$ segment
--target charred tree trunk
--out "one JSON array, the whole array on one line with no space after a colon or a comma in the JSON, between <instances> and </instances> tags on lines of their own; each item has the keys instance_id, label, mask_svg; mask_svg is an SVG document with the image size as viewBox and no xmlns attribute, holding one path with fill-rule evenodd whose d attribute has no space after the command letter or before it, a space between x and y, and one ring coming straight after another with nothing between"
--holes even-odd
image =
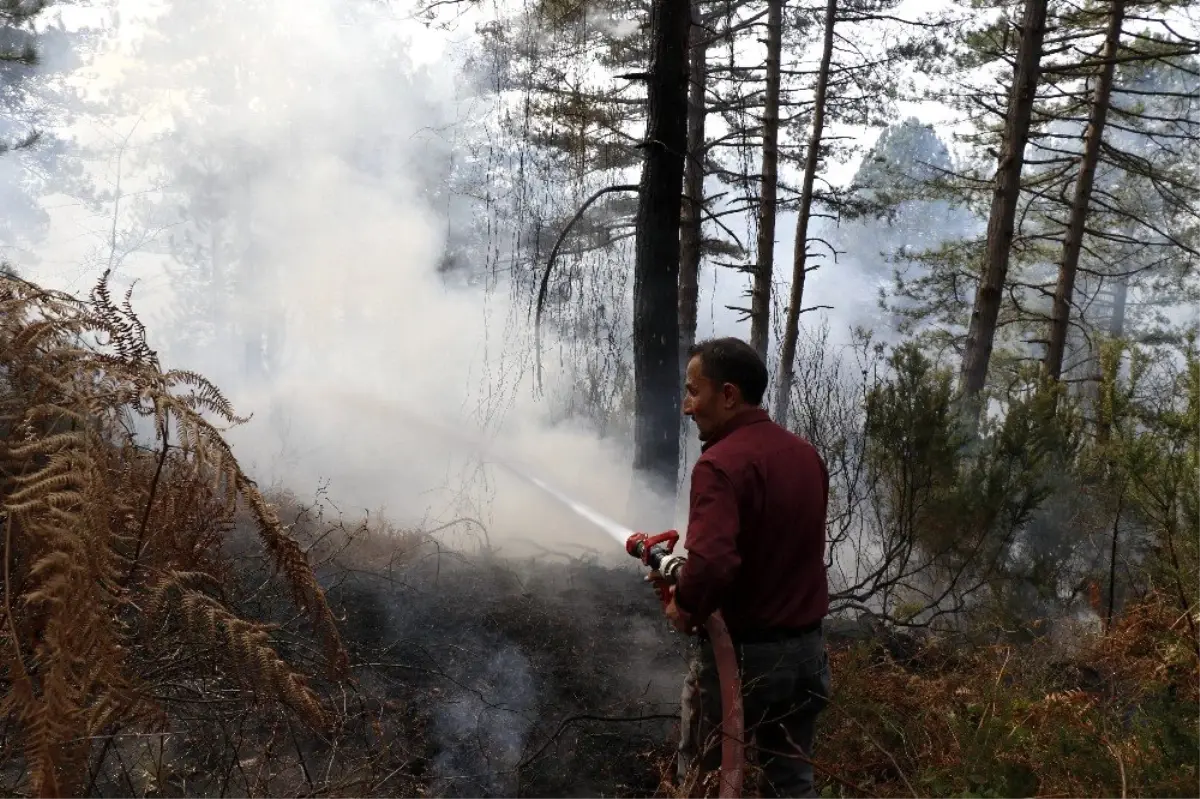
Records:
<instances>
[{"instance_id":1,"label":"charred tree trunk","mask_svg":"<svg viewBox=\"0 0 1200 799\"><path fill-rule=\"evenodd\" d=\"M763 125L762 177L758 218L757 256L752 286L750 311L751 331L750 343L765 361L770 339L770 311L771 307L776 218L778 171L778 141L783 13L784 0L768 0L766 72Z\"/></svg>"},{"instance_id":2,"label":"charred tree trunk","mask_svg":"<svg viewBox=\"0 0 1200 799\"><path fill-rule=\"evenodd\" d=\"M682 217L679 287L680 359L681 371L686 361L686 353L695 341L698 300L698 276L702 254L702 228L706 148L705 143L707 63L708 33L702 26L698 6L693 9L689 54L689 79L687 125L687 159L684 172L684 199Z\"/></svg>"},{"instance_id":3,"label":"charred tree trunk","mask_svg":"<svg viewBox=\"0 0 1200 799\"><path fill-rule=\"evenodd\" d=\"M1100 58L1102 62L1098 68L1089 117L1067 228L1063 243L1062 255L1047 338L1048 342L1044 363L1046 374L1054 381L1058 381L1061 376L1075 282L1094 179L1110 102L1116 56L1119 48L1125 9L1125 0L1111 0L1104 46Z\"/></svg>"},{"instance_id":4,"label":"charred tree trunk","mask_svg":"<svg viewBox=\"0 0 1200 799\"><path fill-rule=\"evenodd\" d=\"M797 217L792 280L783 341L781 345L780 366L777 378L774 416L777 423L786 425L790 406L790 393L807 265L807 235L810 218L815 174L818 167L825 115L826 97L830 73L836 20L837 0L827 0L824 16L823 49L816 82L812 125L805 155L805 164Z\"/></svg>"},{"instance_id":5,"label":"charred tree trunk","mask_svg":"<svg viewBox=\"0 0 1200 799\"><path fill-rule=\"evenodd\" d=\"M1021 37L1015 62L1002 146L994 182L994 194L990 212L982 277L976 295L969 325L960 377L962 392L968 407L969 418L977 420L980 409L976 400L985 386L1002 296L1005 285L1020 191L1025 149L1030 129L1032 111L1038 83L1046 24L1047 0L1026 0L1020 32Z\"/></svg>"},{"instance_id":6,"label":"charred tree trunk","mask_svg":"<svg viewBox=\"0 0 1200 799\"><path fill-rule=\"evenodd\" d=\"M648 120L636 226L633 335L635 403L634 469L645 473L664 496L673 497L677 479L679 456L680 371L679 360L680 331L678 314L682 185L687 137L687 49L691 15L689 0L654 0L651 11L652 63L648 80Z\"/></svg>"}]
</instances>

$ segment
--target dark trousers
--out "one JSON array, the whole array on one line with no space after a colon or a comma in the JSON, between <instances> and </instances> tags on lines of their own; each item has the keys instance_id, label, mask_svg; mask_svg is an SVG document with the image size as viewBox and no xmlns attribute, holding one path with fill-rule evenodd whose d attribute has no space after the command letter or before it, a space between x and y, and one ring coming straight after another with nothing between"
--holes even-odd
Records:
<instances>
[{"instance_id":1,"label":"dark trousers","mask_svg":"<svg viewBox=\"0 0 1200 799\"><path fill-rule=\"evenodd\" d=\"M812 756L817 716L828 704L830 673L823 633L820 629L781 640L757 643L735 643L743 685L744 710L748 757L755 757L762 771L762 796L789 797L816 796L811 763L795 755L797 746L805 759ZM681 734L677 767L680 781L696 765L705 770L719 769L721 748L720 723L722 712L719 681L711 643L701 639L694 647L682 695Z\"/></svg>"}]
</instances>

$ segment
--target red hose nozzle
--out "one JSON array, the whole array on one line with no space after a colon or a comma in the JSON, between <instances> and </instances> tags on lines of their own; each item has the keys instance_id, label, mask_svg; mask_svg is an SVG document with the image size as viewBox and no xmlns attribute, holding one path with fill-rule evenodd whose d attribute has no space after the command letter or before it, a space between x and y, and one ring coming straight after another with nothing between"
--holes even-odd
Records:
<instances>
[{"instance_id":1,"label":"red hose nozzle","mask_svg":"<svg viewBox=\"0 0 1200 799\"><path fill-rule=\"evenodd\" d=\"M626 540L626 549L628 554L641 560L644 564L650 565L651 550L661 544L665 554L672 553L679 539L679 533L673 529L659 534L651 535L644 533L635 533Z\"/></svg>"}]
</instances>

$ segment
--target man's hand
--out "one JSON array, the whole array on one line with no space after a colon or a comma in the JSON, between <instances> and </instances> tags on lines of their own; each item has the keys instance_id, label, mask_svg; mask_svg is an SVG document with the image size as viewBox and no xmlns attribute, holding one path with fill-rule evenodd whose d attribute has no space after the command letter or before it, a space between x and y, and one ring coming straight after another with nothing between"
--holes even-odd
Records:
<instances>
[{"instance_id":1,"label":"man's hand","mask_svg":"<svg viewBox=\"0 0 1200 799\"><path fill-rule=\"evenodd\" d=\"M657 571L652 571L644 579L653 584L660 598L664 603L664 612L674 628L678 631L687 634L693 634L697 628L692 623L689 615L678 607L675 601L673 589Z\"/></svg>"},{"instance_id":2,"label":"man's hand","mask_svg":"<svg viewBox=\"0 0 1200 799\"><path fill-rule=\"evenodd\" d=\"M673 594L665 609L665 614L677 631L687 634L692 634L696 631L696 627L692 623L689 614L681 610L677 605Z\"/></svg>"}]
</instances>

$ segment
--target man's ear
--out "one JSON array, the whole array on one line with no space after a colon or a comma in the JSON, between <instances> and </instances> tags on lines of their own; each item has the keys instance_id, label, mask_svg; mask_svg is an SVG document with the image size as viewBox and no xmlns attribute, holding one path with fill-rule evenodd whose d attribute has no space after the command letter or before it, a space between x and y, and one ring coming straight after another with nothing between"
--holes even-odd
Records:
<instances>
[{"instance_id":1,"label":"man's ear","mask_svg":"<svg viewBox=\"0 0 1200 799\"><path fill-rule=\"evenodd\" d=\"M733 408L740 402L740 391L733 383L723 383L722 390L723 403L726 408Z\"/></svg>"}]
</instances>

